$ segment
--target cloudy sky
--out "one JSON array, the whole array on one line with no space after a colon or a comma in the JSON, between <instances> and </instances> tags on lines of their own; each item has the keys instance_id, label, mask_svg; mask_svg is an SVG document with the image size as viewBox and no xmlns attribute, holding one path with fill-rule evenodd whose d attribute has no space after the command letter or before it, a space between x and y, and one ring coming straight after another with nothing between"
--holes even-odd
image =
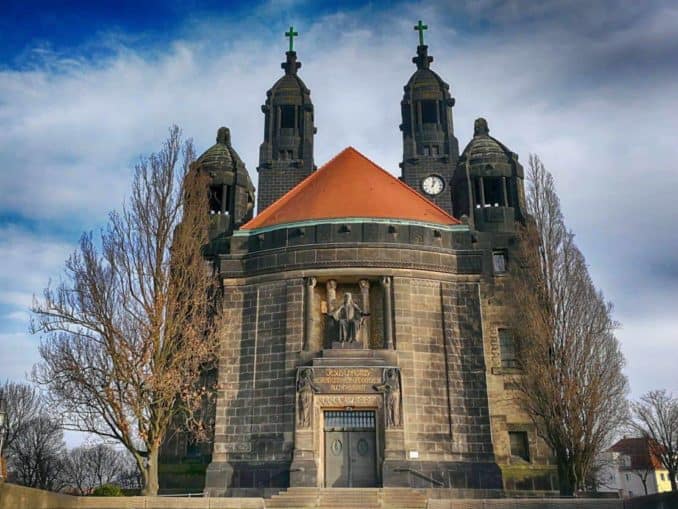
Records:
<instances>
[{"instance_id":1,"label":"cloudy sky","mask_svg":"<svg viewBox=\"0 0 678 509\"><path fill-rule=\"evenodd\" d=\"M296 48L303 65L300 74L312 92L317 121L316 161L319 165L350 144L395 174L402 154L398 113L403 87L415 67L411 62L418 41L412 27L419 18L428 24L427 41L435 70L452 86L456 132L462 147L469 141L475 117L486 116L492 133L525 160L531 152L539 154L556 179L566 218L588 260L594 280L613 303L633 395L658 387L678 391L678 230L675 201L678 190L678 3L667 1L481 0L428 2L344 2L340 5L318 0L224 1L78 2L59 8L37 2L4 0L0 32L0 379L24 379L37 357L38 338L27 333L32 296L58 275L82 232L104 226L107 211L119 207L128 190L132 166L139 156L158 149L171 123L179 124L201 152L213 143L218 126L230 126L234 144L254 178L263 130L262 105L266 90L279 78L286 45L283 33L291 23L300 33Z\"/></svg>"}]
</instances>

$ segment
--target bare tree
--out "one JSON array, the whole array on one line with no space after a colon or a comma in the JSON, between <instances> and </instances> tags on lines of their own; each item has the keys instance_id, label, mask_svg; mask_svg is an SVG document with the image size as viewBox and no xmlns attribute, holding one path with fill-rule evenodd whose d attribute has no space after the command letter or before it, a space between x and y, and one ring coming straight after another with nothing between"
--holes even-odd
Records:
<instances>
[{"instance_id":1,"label":"bare tree","mask_svg":"<svg viewBox=\"0 0 678 509\"><path fill-rule=\"evenodd\" d=\"M654 469L651 465L647 465L635 470L631 470L631 473L637 476L641 482L643 486L644 490L644 495L648 495L648 488L647 481L649 476L654 473Z\"/></svg>"},{"instance_id":2,"label":"bare tree","mask_svg":"<svg viewBox=\"0 0 678 509\"><path fill-rule=\"evenodd\" d=\"M17 435L8 451L8 463L14 479L18 484L53 491L58 491L63 487L62 464L62 459L65 453L65 446L63 440L63 433L60 423L43 414L33 418L25 423L20 434Z\"/></svg>"},{"instance_id":3,"label":"bare tree","mask_svg":"<svg viewBox=\"0 0 678 509\"><path fill-rule=\"evenodd\" d=\"M672 491L677 491L676 478L678 471L678 399L665 390L655 390L644 394L639 401L631 403L631 426L647 440L651 455L658 459L668 472Z\"/></svg>"},{"instance_id":4,"label":"bare tree","mask_svg":"<svg viewBox=\"0 0 678 509\"><path fill-rule=\"evenodd\" d=\"M522 233L517 262L512 264L512 289L517 309L514 319L519 362L524 374L516 379L519 402L533 421L539 434L553 450L557 464L561 493L568 495L584 488L596 458L611 441L626 417L627 380L622 373L624 360L614 333L617 324L611 318L612 307L596 289L591 279L583 256L574 242L574 235L566 228L552 177L537 156L532 155L529 162L527 203L530 221Z\"/></svg>"},{"instance_id":5,"label":"bare tree","mask_svg":"<svg viewBox=\"0 0 678 509\"><path fill-rule=\"evenodd\" d=\"M88 494L93 485L92 475L85 466L86 462L85 455L86 457L87 447L79 447L69 451L63 462L63 475L68 489L81 495Z\"/></svg>"},{"instance_id":6,"label":"bare tree","mask_svg":"<svg viewBox=\"0 0 678 509\"><path fill-rule=\"evenodd\" d=\"M11 448L17 437L24 433L27 425L34 419L40 415L41 409L41 401L39 393L35 387L25 383L19 383L7 381L0 387L0 399L4 399L7 423L4 429L4 434L3 447L7 449Z\"/></svg>"},{"instance_id":7,"label":"bare tree","mask_svg":"<svg viewBox=\"0 0 678 509\"><path fill-rule=\"evenodd\" d=\"M47 287L41 300L34 303L34 332L44 333L40 349L42 361L34 371L34 379L50 388L49 393L63 410L66 425L70 428L91 432L118 441L132 453L144 480L143 494L154 495L158 489L158 454L160 445L172 420L179 414L197 433L204 429L204 418L195 417L209 391L198 383L201 371L214 360L217 342L214 331L218 328L213 288L215 280L212 269L202 256L202 248L207 242L208 211L207 176L190 169L194 156L192 142L182 142L180 130L174 126L160 151L140 160L135 169L131 196L120 213L111 213L107 227L101 234L100 249L91 233L82 235L79 247L67 261L61 283Z\"/></svg>"},{"instance_id":8,"label":"bare tree","mask_svg":"<svg viewBox=\"0 0 678 509\"><path fill-rule=\"evenodd\" d=\"M117 473L115 481L121 488L137 490L143 487L143 478L136 464L134 457L130 454L123 454L121 457L121 465Z\"/></svg>"},{"instance_id":9,"label":"bare tree","mask_svg":"<svg viewBox=\"0 0 678 509\"><path fill-rule=\"evenodd\" d=\"M67 482L81 494L89 493L93 489L111 483L117 482L121 471L125 470L126 464L123 452L111 446L104 444L98 444L93 446L83 446L70 450L64 462L64 476Z\"/></svg>"},{"instance_id":10,"label":"bare tree","mask_svg":"<svg viewBox=\"0 0 678 509\"><path fill-rule=\"evenodd\" d=\"M60 454L63 448L63 435L59 423L47 416L42 399L37 389L29 384L5 381L0 388L0 399L4 400L7 421L3 431L3 449L6 453L11 474L19 484L47 489L57 489L61 486L59 474L61 467Z\"/></svg>"}]
</instances>

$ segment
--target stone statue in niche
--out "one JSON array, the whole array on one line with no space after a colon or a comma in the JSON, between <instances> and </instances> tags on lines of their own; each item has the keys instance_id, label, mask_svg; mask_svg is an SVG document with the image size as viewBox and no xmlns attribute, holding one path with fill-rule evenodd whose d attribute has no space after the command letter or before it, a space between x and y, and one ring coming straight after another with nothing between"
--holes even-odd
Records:
<instances>
[{"instance_id":1,"label":"stone statue in niche","mask_svg":"<svg viewBox=\"0 0 678 509\"><path fill-rule=\"evenodd\" d=\"M343 303L334 310L327 313L338 325L338 341L342 343L352 343L358 341L358 335L365 317L370 314L363 312L359 306L353 301L352 294L348 292L344 294Z\"/></svg>"},{"instance_id":2,"label":"stone statue in niche","mask_svg":"<svg viewBox=\"0 0 678 509\"><path fill-rule=\"evenodd\" d=\"M318 387L313 381L313 370L310 368L306 368L299 371L297 379L298 409L298 423L299 427L304 428L311 426L311 417L313 401L313 394L318 391Z\"/></svg>"},{"instance_id":3,"label":"stone statue in niche","mask_svg":"<svg viewBox=\"0 0 678 509\"><path fill-rule=\"evenodd\" d=\"M374 389L384 394L384 406L386 427L401 427L400 396L400 390L398 370L395 368L386 368L383 373L383 383L374 385Z\"/></svg>"}]
</instances>

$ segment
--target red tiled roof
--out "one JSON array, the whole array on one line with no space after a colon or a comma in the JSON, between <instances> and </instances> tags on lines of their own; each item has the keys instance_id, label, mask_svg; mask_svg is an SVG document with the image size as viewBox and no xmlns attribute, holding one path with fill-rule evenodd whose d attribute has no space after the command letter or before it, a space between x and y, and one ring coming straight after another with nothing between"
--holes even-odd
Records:
<instances>
[{"instance_id":1,"label":"red tiled roof","mask_svg":"<svg viewBox=\"0 0 678 509\"><path fill-rule=\"evenodd\" d=\"M446 225L461 224L458 220L419 194L408 186L374 163L352 147L348 147L240 228L247 230L282 224L319 219L352 218L371 218L411 220Z\"/></svg>"},{"instance_id":2,"label":"red tiled roof","mask_svg":"<svg viewBox=\"0 0 678 509\"><path fill-rule=\"evenodd\" d=\"M630 456L631 461L630 468L634 470L643 470L647 469L658 470L662 470L665 468L657 456L651 451L649 438L624 438L613 445L609 450Z\"/></svg>"}]
</instances>

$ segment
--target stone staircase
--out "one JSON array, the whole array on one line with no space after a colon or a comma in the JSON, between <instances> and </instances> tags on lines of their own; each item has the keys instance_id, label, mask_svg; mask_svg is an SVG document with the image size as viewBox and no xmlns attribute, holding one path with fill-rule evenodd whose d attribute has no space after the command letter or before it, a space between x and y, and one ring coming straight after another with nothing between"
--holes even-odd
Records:
<instances>
[{"instance_id":1,"label":"stone staircase","mask_svg":"<svg viewBox=\"0 0 678 509\"><path fill-rule=\"evenodd\" d=\"M424 493L410 488L310 488L292 487L265 501L266 508L304 509L309 508L345 509L425 509L427 505L427 498Z\"/></svg>"}]
</instances>

